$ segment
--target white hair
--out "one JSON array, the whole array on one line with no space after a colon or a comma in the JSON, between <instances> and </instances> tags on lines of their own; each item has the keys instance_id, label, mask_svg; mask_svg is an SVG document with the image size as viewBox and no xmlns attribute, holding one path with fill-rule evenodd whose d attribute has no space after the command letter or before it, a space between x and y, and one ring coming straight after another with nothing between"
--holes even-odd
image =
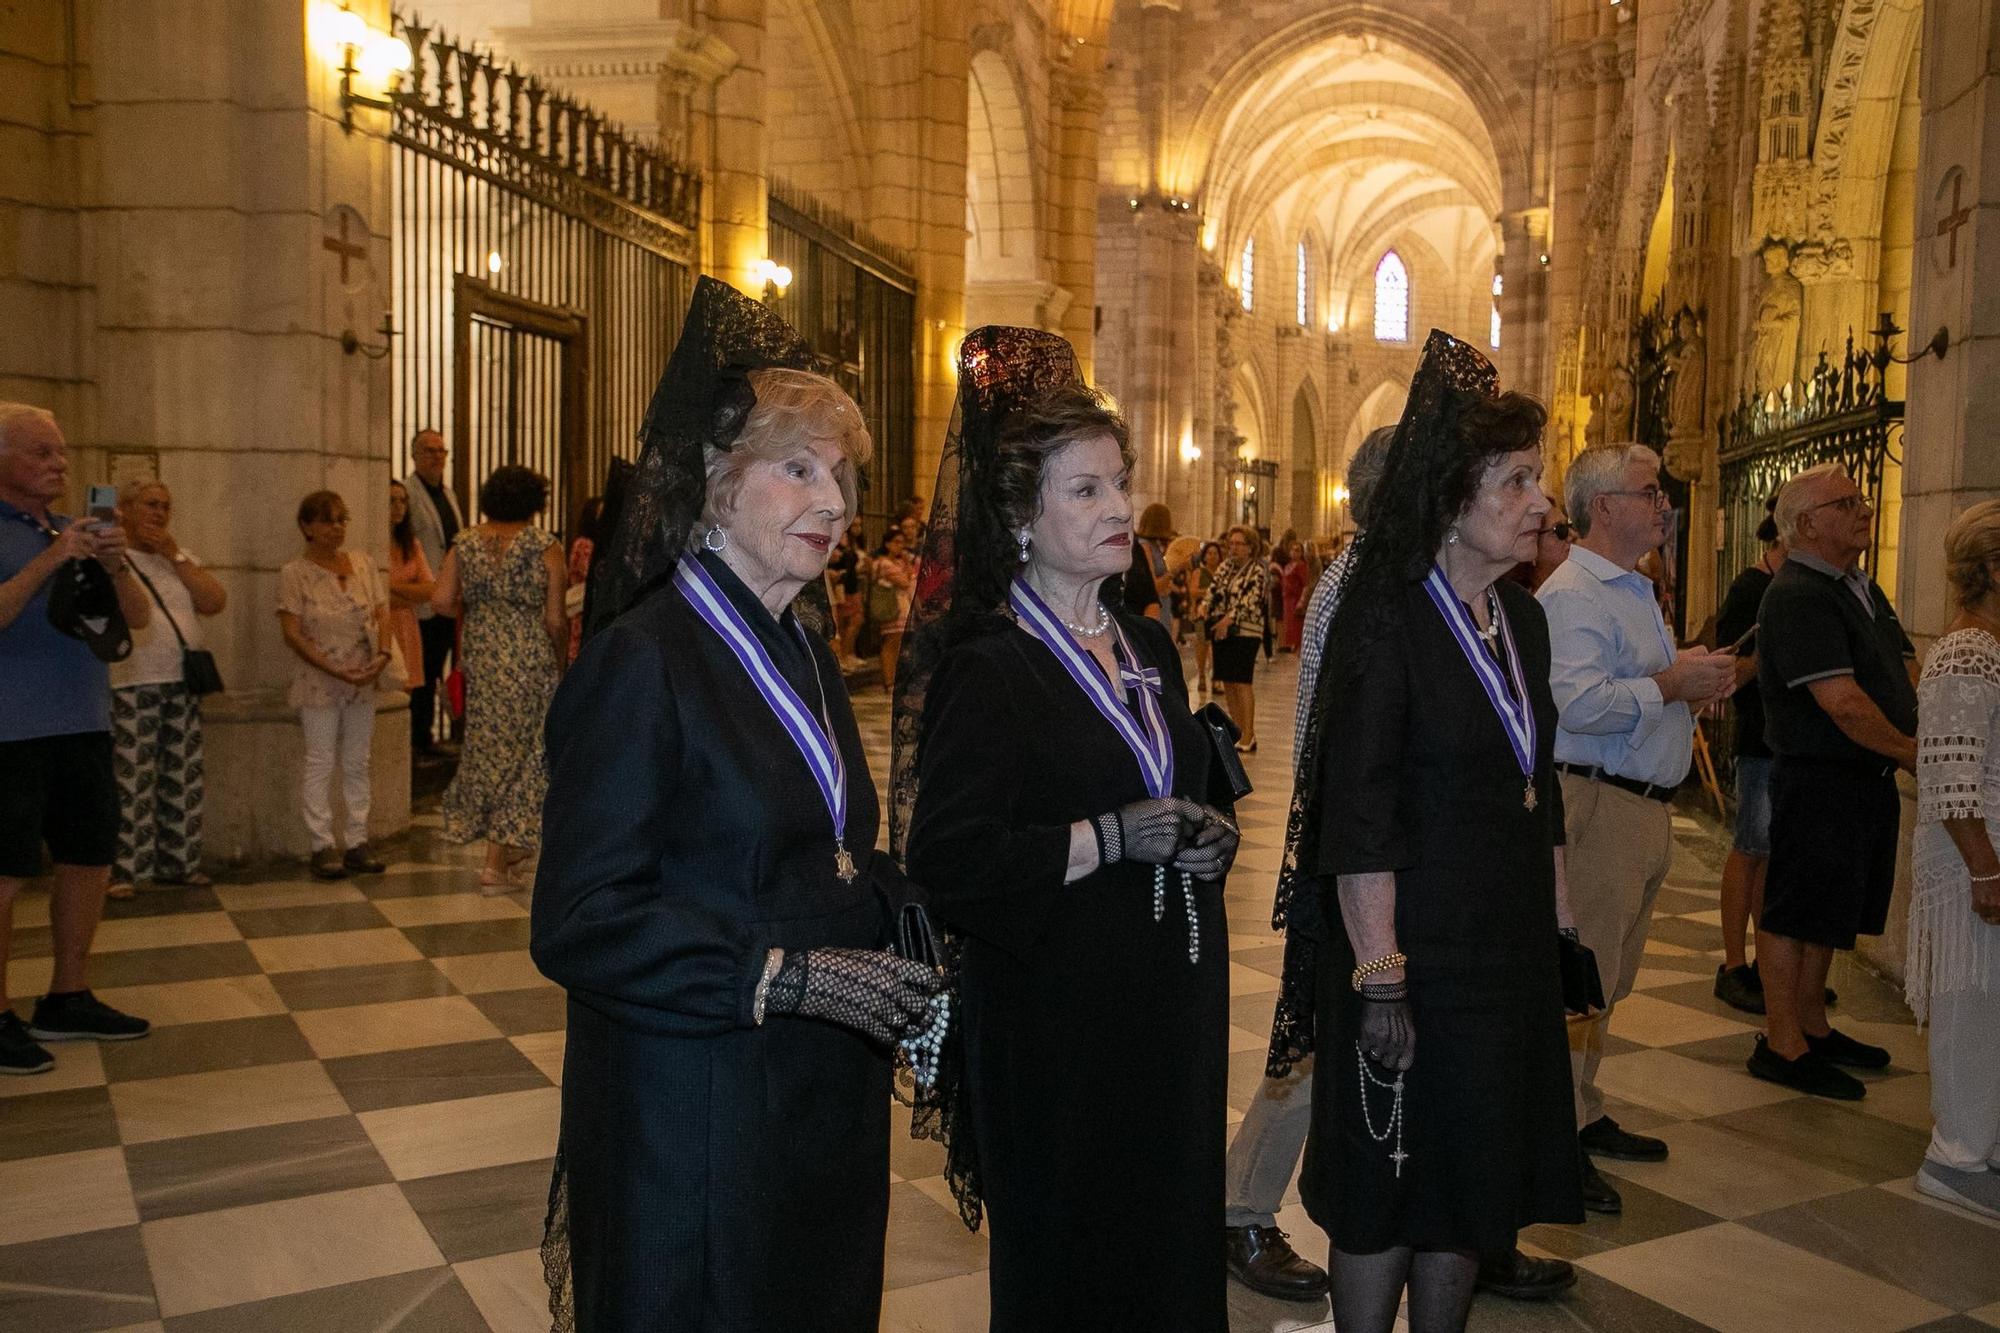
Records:
<instances>
[{"instance_id":1,"label":"white hair","mask_svg":"<svg viewBox=\"0 0 2000 1333\"><path fill-rule=\"evenodd\" d=\"M707 488L705 511L698 532L712 522L733 517L743 472L754 462L783 457L809 440L836 440L849 466L839 479L849 522L858 515L857 476L872 458L872 440L860 410L849 395L832 379L815 373L784 368L767 368L748 373L756 401L731 449L704 448Z\"/></svg>"},{"instance_id":2,"label":"white hair","mask_svg":"<svg viewBox=\"0 0 2000 1333\"><path fill-rule=\"evenodd\" d=\"M56 424L54 414L47 409L19 402L0 400L0 450L6 450L16 426L31 421L44 421L52 425Z\"/></svg>"},{"instance_id":3,"label":"white hair","mask_svg":"<svg viewBox=\"0 0 2000 1333\"><path fill-rule=\"evenodd\" d=\"M171 500L171 489L162 481L157 478L138 478L127 481L120 486L118 494L118 503L121 509L128 509L149 491L156 489L166 492Z\"/></svg>"},{"instance_id":4,"label":"white hair","mask_svg":"<svg viewBox=\"0 0 2000 1333\"><path fill-rule=\"evenodd\" d=\"M1846 470L1840 463L1830 461L1806 469L1789 478L1778 491L1773 516L1780 540L1790 546L1797 540L1799 520L1813 507L1809 500L1815 484L1822 479L1847 476Z\"/></svg>"},{"instance_id":5,"label":"white hair","mask_svg":"<svg viewBox=\"0 0 2000 1333\"><path fill-rule=\"evenodd\" d=\"M1591 524L1591 504L1596 498L1620 489L1625 468L1633 462L1644 462L1657 469L1661 462L1659 454L1647 445L1633 442L1618 442L1588 448L1571 460L1565 473L1563 503L1570 522L1580 534L1588 535Z\"/></svg>"}]
</instances>

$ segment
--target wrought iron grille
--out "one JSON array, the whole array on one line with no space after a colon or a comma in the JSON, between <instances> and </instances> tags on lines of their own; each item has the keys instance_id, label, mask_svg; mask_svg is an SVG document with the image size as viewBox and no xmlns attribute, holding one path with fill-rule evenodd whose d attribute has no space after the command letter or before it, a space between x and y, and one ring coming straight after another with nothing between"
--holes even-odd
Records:
<instances>
[{"instance_id":1,"label":"wrought iron grille","mask_svg":"<svg viewBox=\"0 0 2000 1333\"><path fill-rule=\"evenodd\" d=\"M872 435L874 453L862 506L869 540L878 539L881 527L914 492L916 285L908 260L850 223L779 184L773 184L768 207L771 257L795 275L789 289L774 301L775 309L810 339L836 378L860 406Z\"/></svg>"},{"instance_id":2,"label":"wrought iron grille","mask_svg":"<svg viewBox=\"0 0 2000 1333\"><path fill-rule=\"evenodd\" d=\"M399 13L392 22L415 56L415 64L393 96L394 191L394 417L400 471L407 470L410 438L420 429L439 429L453 448L452 486L470 513L480 480L502 463L523 463L550 476L548 527L568 531L585 497L599 489L612 456L633 454L639 422L683 317L695 262L700 183L692 172L581 104L484 52L458 45L436 28Z\"/></svg>"}]
</instances>

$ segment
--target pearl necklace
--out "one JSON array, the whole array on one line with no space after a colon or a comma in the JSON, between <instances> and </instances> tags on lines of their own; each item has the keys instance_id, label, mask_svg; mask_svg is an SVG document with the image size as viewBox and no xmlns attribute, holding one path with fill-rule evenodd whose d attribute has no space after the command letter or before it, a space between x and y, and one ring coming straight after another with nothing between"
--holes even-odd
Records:
<instances>
[{"instance_id":1,"label":"pearl necklace","mask_svg":"<svg viewBox=\"0 0 2000 1333\"><path fill-rule=\"evenodd\" d=\"M1100 637L1106 633L1111 623L1111 617L1107 608L1100 604L1097 609L1098 619L1094 627L1080 626L1064 619L1061 623L1071 632L1081 637L1094 639Z\"/></svg>"},{"instance_id":2,"label":"pearl necklace","mask_svg":"<svg viewBox=\"0 0 2000 1333\"><path fill-rule=\"evenodd\" d=\"M1488 624L1483 628L1475 625L1475 630L1482 640L1490 644L1496 643L1500 630L1500 615L1497 598L1491 586L1486 590L1486 602L1489 615Z\"/></svg>"}]
</instances>

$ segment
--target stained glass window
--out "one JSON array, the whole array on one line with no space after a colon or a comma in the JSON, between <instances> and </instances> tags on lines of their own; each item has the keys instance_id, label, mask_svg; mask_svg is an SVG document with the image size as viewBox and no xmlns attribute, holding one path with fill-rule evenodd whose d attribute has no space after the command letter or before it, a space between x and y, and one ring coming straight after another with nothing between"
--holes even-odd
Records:
<instances>
[{"instance_id":1,"label":"stained glass window","mask_svg":"<svg viewBox=\"0 0 2000 1333\"><path fill-rule=\"evenodd\" d=\"M1375 297L1374 330L1377 341L1406 343L1409 339L1410 293L1409 278L1404 263L1394 251L1390 250L1383 255L1375 270Z\"/></svg>"}]
</instances>

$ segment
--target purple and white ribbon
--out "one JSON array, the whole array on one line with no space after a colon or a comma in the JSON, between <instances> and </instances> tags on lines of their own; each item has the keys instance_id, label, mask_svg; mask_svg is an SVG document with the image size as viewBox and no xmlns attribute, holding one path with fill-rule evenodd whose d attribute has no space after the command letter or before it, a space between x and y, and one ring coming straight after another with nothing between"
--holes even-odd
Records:
<instances>
[{"instance_id":1,"label":"purple and white ribbon","mask_svg":"<svg viewBox=\"0 0 2000 1333\"><path fill-rule=\"evenodd\" d=\"M1022 628L1045 645L1133 753L1150 795L1158 799L1172 795L1175 767L1172 742L1162 710L1157 683L1138 689L1138 718L1117 695L1101 669L1077 644L1056 616L1026 582L1016 578L1010 587L1009 602ZM1151 669L1138 666L1140 660L1122 628L1114 620L1112 627L1123 663L1143 674Z\"/></svg>"},{"instance_id":2,"label":"purple and white ribbon","mask_svg":"<svg viewBox=\"0 0 2000 1333\"><path fill-rule=\"evenodd\" d=\"M776 665L749 625L696 557L691 554L678 561L673 581L699 617L717 632L741 664L754 685L799 750L820 789L832 820L836 844L844 851L844 833L847 814L847 788L844 761L829 719L822 708L818 722ZM806 633L798 631L803 644Z\"/></svg>"},{"instance_id":3,"label":"purple and white ribbon","mask_svg":"<svg viewBox=\"0 0 2000 1333\"><path fill-rule=\"evenodd\" d=\"M1536 757L1537 727L1518 652L1505 616L1496 614L1506 662L1514 687L1511 695L1494 657L1481 645L1477 626L1436 564L1423 585L1453 635L1501 721L1523 776L1533 779Z\"/></svg>"}]
</instances>

